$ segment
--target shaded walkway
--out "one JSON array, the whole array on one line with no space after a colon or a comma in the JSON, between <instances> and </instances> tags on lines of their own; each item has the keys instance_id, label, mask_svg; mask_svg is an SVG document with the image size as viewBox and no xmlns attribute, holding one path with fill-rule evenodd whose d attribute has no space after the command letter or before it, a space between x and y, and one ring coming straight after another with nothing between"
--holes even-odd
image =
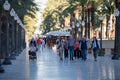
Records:
<instances>
[{"instance_id":1,"label":"shaded walkway","mask_svg":"<svg viewBox=\"0 0 120 80\"><path fill-rule=\"evenodd\" d=\"M64 59L64 61L63 62L59 61L59 58L57 54L50 49L45 49L41 54L38 50L37 54L38 58L37 61L29 61L27 53L27 49L26 48L18 57L17 55L17 60L13 60L12 63L12 65L3 65L4 69L5 69L5 73L1 74L0 75L0 80L120 80L120 71L119 73L120 67L119 68L120 62L120 60L114 61L112 61L110 57L107 56L103 57L98 57L98 61L96 62L94 62L93 57L92 55L88 55L88 60L86 61L82 61L81 59L72 61L67 60L69 59Z\"/></svg>"}]
</instances>

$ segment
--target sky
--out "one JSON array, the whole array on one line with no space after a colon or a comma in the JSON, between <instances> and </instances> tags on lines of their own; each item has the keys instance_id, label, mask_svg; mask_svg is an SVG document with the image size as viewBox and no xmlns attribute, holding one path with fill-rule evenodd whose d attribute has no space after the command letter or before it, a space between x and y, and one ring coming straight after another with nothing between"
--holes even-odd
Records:
<instances>
[{"instance_id":1,"label":"sky","mask_svg":"<svg viewBox=\"0 0 120 80\"><path fill-rule=\"evenodd\" d=\"M42 10L41 11L46 7L46 4L47 0L34 0L38 3L40 3L40 7L38 7ZM39 25L40 24L42 20L41 21L41 16L40 12L37 12L38 20L39 18L37 25Z\"/></svg>"},{"instance_id":2,"label":"sky","mask_svg":"<svg viewBox=\"0 0 120 80\"><path fill-rule=\"evenodd\" d=\"M35 0L35 2L40 3L39 5L41 6L39 7L41 11L42 10L46 7L46 4L47 0ZM37 12L38 20L36 24L35 25L35 26L39 26L41 24L42 20L40 12ZM38 27L35 32L37 33L41 32L39 30L39 27Z\"/></svg>"},{"instance_id":3,"label":"sky","mask_svg":"<svg viewBox=\"0 0 120 80\"><path fill-rule=\"evenodd\" d=\"M42 4L40 4L43 10L45 7L45 3L46 5L47 0L35 0L35 2L40 2Z\"/></svg>"}]
</instances>

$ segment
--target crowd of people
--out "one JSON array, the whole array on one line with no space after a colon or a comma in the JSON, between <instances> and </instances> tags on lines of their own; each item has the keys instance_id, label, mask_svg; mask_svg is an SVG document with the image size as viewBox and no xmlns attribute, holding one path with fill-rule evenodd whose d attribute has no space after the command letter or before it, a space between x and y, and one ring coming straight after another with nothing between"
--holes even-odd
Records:
<instances>
[{"instance_id":1,"label":"crowd of people","mask_svg":"<svg viewBox=\"0 0 120 80\"><path fill-rule=\"evenodd\" d=\"M43 49L45 46L46 42L44 38L37 37L39 38L33 38L29 41L29 45L30 51L33 49L30 49L34 47L37 48L33 50L35 51L39 51L37 50L43 51Z\"/></svg>"},{"instance_id":2,"label":"crowd of people","mask_svg":"<svg viewBox=\"0 0 120 80\"><path fill-rule=\"evenodd\" d=\"M60 38L56 40L57 48L57 50L59 54L60 59L62 62L64 58L70 58L70 60L79 59L80 58L85 61L87 60L88 48L88 40L87 42L86 37L80 38L82 39L76 39L76 40L72 37L74 36L70 36L67 40L67 37L66 39ZM98 50L99 48L99 44L96 38L97 37L93 37L92 44L91 42L91 47L93 51L94 60L97 61Z\"/></svg>"},{"instance_id":3,"label":"crowd of people","mask_svg":"<svg viewBox=\"0 0 120 80\"><path fill-rule=\"evenodd\" d=\"M70 37L60 38L60 36L57 40L56 38L56 47L57 51L59 54L60 59L62 62L64 58L69 58L71 60L78 59L80 58L85 61L87 60L88 48L88 39L87 41L86 37L80 38L82 39L78 38L80 39L76 39L72 36L68 36ZM37 37L39 38L33 38L30 40L29 45L30 51L34 51L32 50L36 51L40 50L40 52L44 50L43 49L45 46L46 45L50 44L49 40L48 43L45 38L41 38ZM93 51L94 60L97 61L98 49L100 48L99 46L98 39L97 41L96 37L95 38L94 36L91 44L91 48ZM32 48L36 48L37 49L32 49Z\"/></svg>"}]
</instances>

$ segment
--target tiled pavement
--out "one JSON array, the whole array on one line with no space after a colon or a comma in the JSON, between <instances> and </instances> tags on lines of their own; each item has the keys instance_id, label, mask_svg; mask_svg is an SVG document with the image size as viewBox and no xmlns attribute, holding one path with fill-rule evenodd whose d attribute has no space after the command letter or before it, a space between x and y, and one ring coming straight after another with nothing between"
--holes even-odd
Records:
<instances>
[{"instance_id":1,"label":"tiled pavement","mask_svg":"<svg viewBox=\"0 0 120 80\"><path fill-rule=\"evenodd\" d=\"M96 62L94 62L93 57L92 55L88 55L88 57L87 61L83 61L80 59L72 61L69 61L69 59L64 59L64 61L63 62L59 60L59 58L55 51L46 48L43 52L37 52L37 57L38 59L33 61L29 61L29 58L27 53L27 49L23 51L20 55L15 58L17 58L16 60L12 60L12 65L3 65L4 70L5 68L5 73L1 73L0 76L0 80L120 80L120 60L111 60L111 58L110 56L98 57L98 61Z\"/></svg>"}]
</instances>

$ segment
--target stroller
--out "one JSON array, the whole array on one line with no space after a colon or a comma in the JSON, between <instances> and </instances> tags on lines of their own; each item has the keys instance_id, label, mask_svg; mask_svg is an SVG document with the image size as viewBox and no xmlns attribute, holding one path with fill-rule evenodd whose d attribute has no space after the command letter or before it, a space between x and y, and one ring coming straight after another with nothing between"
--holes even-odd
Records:
<instances>
[{"instance_id":1,"label":"stroller","mask_svg":"<svg viewBox=\"0 0 120 80\"><path fill-rule=\"evenodd\" d=\"M31 59L35 60L33 59L37 59L36 52L36 48L33 44L32 47L31 45L28 53L29 53L29 60Z\"/></svg>"},{"instance_id":2,"label":"stroller","mask_svg":"<svg viewBox=\"0 0 120 80\"><path fill-rule=\"evenodd\" d=\"M36 52L34 51L30 51L29 49L29 60L32 59L32 60L37 59Z\"/></svg>"}]
</instances>

